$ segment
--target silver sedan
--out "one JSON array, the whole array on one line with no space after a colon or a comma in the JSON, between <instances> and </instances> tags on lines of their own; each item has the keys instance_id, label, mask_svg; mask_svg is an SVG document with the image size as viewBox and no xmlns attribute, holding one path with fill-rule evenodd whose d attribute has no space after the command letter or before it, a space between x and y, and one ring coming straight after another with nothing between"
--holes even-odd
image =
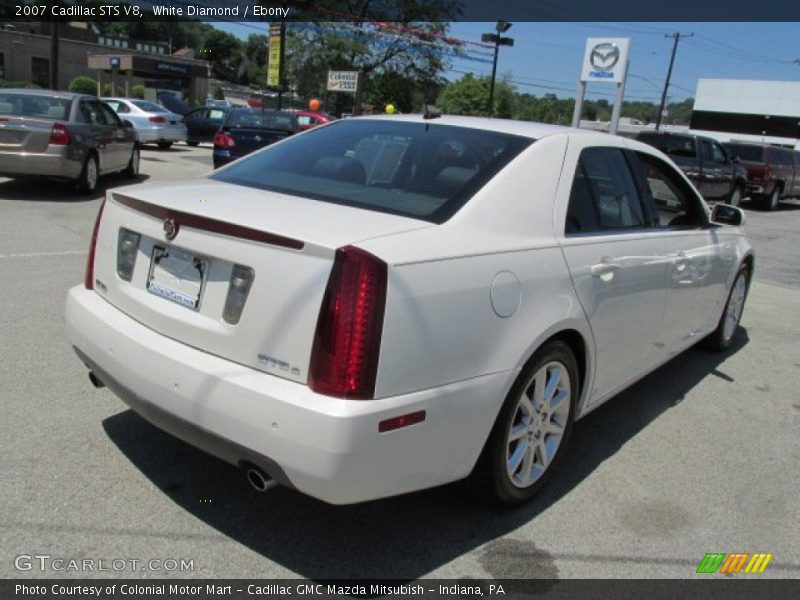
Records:
<instances>
[{"instance_id":1,"label":"silver sedan","mask_svg":"<svg viewBox=\"0 0 800 600\"><path fill-rule=\"evenodd\" d=\"M106 105L93 96L44 90L9 89L0 91L0 176L13 177L50 177L72 180L82 192L91 193L95 191L99 175L121 171L135 177L139 168L139 152L136 142L136 135L131 123L121 119Z\"/></svg>"},{"instance_id":2,"label":"silver sedan","mask_svg":"<svg viewBox=\"0 0 800 600\"><path fill-rule=\"evenodd\" d=\"M174 142L187 142L187 129L182 116L168 111L163 107L147 100L128 98L107 97L102 99L122 118L131 122L135 128L140 144L156 143L160 149L168 149Z\"/></svg>"}]
</instances>

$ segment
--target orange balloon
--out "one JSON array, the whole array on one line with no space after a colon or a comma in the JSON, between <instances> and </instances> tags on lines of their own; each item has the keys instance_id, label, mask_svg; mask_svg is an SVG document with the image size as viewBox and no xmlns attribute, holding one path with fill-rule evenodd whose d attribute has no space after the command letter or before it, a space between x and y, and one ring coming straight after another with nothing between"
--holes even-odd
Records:
<instances>
[{"instance_id":1,"label":"orange balloon","mask_svg":"<svg viewBox=\"0 0 800 600\"><path fill-rule=\"evenodd\" d=\"M321 105L320 101L318 99L314 98L309 101L309 106L310 110L315 111L319 110Z\"/></svg>"}]
</instances>

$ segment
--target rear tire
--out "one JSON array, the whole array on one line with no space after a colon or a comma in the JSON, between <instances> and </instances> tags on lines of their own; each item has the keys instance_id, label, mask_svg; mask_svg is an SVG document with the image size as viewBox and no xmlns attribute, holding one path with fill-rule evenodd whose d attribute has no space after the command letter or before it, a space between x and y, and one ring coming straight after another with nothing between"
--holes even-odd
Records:
<instances>
[{"instance_id":1,"label":"rear tire","mask_svg":"<svg viewBox=\"0 0 800 600\"><path fill-rule=\"evenodd\" d=\"M466 483L470 491L483 498L506 506L514 506L528 501L541 489L563 455L573 427L575 404L579 395L578 367L575 357L568 345L558 339L541 347L526 364L505 400L476 466Z\"/></svg>"},{"instance_id":2,"label":"rear tire","mask_svg":"<svg viewBox=\"0 0 800 600\"><path fill-rule=\"evenodd\" d=\"M92 194L96 191L99 177L99 172L97 159L94 154L89 154L86 159L80 176L77 182L78 191L83 194Z\"/></svg>"},{"instance_id":3,"label":"rear tire","mask_svg":"<svg viewBox=\"0 0 800 600\"><path fill-rule=\"evenodd\" d=\"M772 211L776 210L778 207L780 199L780 189L777 187L775 187L771 194L767 197L765 197L764 206L767 210Z\"/></svg>"},{"instance_id":4,"label":"rear tire","mask_svg":"<svg viewBox=\"0 0 800 600\"><path fill-rule=\"evenodd\" d=\"M159 149L166 150L172 147L172 142L158 142L157 146L158 146Z\"/></svg>"},{"instance_id":5,"label":"rear tire","mask_svg":"<svg viewBox=\"0 0 800 600\"><path fill-rule=\"evenodd\" d=\"M199 142L195 141L187 141L187 145L192 146L190 147L195 147L199 145Z\"/></svg>"},{"instance_id":6,"label":"rear tire","mask_svg":"<svg viewBox=\"0 0 800 600\"><path fill-rule=\"evenodd\" d=\"M138 146L134 145L130 159L127 167L122 171L123 175L127 177L134 178L138 177L139 173L140 153Z\"/></svg>"},{"instance_id":7,"label":"rear tire","mask_svg":"<svg viewBox=\"0 0 800 600\"><path fill-rule=\"evenodd\" d=\"M728 296L724 309L717 327L710 335L703 340L703 346L710 350L720 352L728 349L732 344L739 330L739 326L749 287L750 272L748 267L744 264L738 272Z\"/></svg>"}]
</instances>

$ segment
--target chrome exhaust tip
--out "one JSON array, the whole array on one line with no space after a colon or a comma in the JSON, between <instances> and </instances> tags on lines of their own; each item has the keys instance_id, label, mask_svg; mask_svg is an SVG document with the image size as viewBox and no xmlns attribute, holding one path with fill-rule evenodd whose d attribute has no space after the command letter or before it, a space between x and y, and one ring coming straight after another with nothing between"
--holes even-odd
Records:
<instances>
[{"instance_id":1,"label":"chrome exhaust tip","mask_svg":"<svg viewBox=\"0 0 800 600\"><path fill-rule=\"evenodd\" d=\"M88 376L91 383L95 388L99 389L105 387L105 384L91 371L89 371Z\"/></svg>"},{"instance_id":2,"label":"chrome exhaust tip","mask_svg":"<svg viewBox=\"0 0 800 600\"><path fill-rule=\"evenodd\" d=\"M246 469L246 477L249 484L258 492L265 492L277 486L278 485L276 481L264 473L260 469L251 466Z\"/></svg>"}]
</instances>

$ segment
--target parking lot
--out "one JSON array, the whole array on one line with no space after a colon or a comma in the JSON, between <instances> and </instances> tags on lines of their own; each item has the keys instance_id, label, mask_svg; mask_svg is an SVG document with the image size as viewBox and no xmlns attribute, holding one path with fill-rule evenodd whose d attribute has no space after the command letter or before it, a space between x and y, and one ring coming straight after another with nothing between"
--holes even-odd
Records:
<instances>
[{"instance_id":1,"label":"parking lot","mask_svg":"<svg viewBox=\"0 0 800 600\"><path fill-rule=\"evenodd\" d=\"M800 258L800 201L786 201L776 213L747 208L747 229L756 250L756 274L742 322L745 331L734 348L720 356L693 349L680 356L576 424L568 455L536 501L516 510L499 510L475 503L456 485L361 505L333 507L282 488L260 496L250 488L239 471L151 427L106 389L94 390L66 338L62 307L68 288L82 281L89 236L104 191L131 181L106 177L94 198L75 195L65 186L44 181L15 182L0 178L0 374L4 414L0 424L0 469L2 473L0 576L5 577L129 577L488 578L692 577L706 552L767 552L775 555L763 577L800 577L800 394ZM211 169L211 148L179 145L167 151L143 149L139 182L194 178ZM18 570L14 561L19 555L48 555L54 558L141 561L136 568L110 572ZM164 563L191 560L191 569L167 571Z\"/></svg>"}]
</instances>

